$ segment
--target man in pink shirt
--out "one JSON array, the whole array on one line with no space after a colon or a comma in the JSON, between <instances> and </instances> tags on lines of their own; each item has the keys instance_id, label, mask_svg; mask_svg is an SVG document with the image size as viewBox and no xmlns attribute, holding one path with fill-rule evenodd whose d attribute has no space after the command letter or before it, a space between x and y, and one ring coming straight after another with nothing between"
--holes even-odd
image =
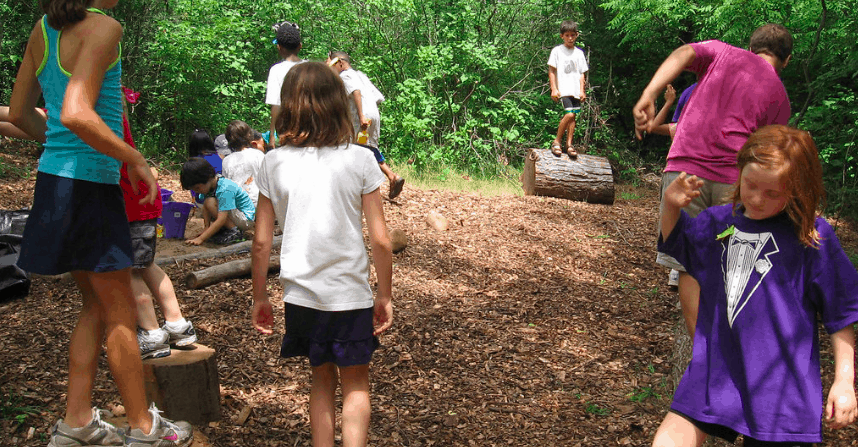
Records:
<instances>
[{"instance_id":1,"label":"man in pink shirt","mask_svg":"<svg viewBox=\"0 0 858 447\"><path fill-rule=\"evenodd\" d=\"M793 44L792 36L786 28L777 24L767 24L755 30L750 39L749 51L714 40L684 45L673 51L656 72L633 109L637 138L651 131L656 113L655 100L659 93L685 69L698 74L699 83L689 100L678 123L662 179L662 191L681 171L698 177L705 182L701 193L685 210L693 217L705 208L722 203L738 178L736 155L751 133L760 127L770 124L787 124L791 113L789 99L778 74L790 61ZM679 284L679 295L687 328L693 341L699 300L699 285L676 260L660 252L656 261L660 264L680 271Z\"/></svg>"}]
</instances>

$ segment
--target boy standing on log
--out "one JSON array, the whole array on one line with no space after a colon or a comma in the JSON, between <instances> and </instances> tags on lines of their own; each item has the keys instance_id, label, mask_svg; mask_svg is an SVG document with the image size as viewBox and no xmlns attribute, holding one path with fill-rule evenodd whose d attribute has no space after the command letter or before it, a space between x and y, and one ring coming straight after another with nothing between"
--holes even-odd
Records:
<instances>
[{"instance_id":1,"label":"boy standing on log","mask_svg":"<svg viewBox=\"0 0 858 447\"><path fill-rule=\"evenodd\" d=\"M644 132L653 132L655 113L655 99L684 69L697 73L699 82L683 111L667 159L667 163L662 180L662 192L682 172L696 176L704 182L701 193L684 209L692 218L706 208L723 203L739 176L736 157L740 148L757 128L770 124L787 124L791 113L789 98L778 73L789 63L793 46L793 39L787 28L777 24L767 24L754 31L750 39L749 51L715 40L686 44L673 51L656 72L633 109L637 138L642 138ZM657 263L680 271L678 290L685 321L690 337L694 338L700 289L697 283L676 260L662 253L658 253Z\"/></svg>"},{"instance_id":2,"label":"boy standing on log","mask_svg":"<svg viewBox=\"0 0 858 447\"><path fill-rule=\"evenodd\" d=\"M559 124L556 137L551 146L552 153L556 156L560 156L563 150L561 144L562 137L566 132L566 151L571 158L577 157L577 153L572 144L573 136L576 124L576 117L581 109L581 104L586 98L585 86L586 82L585 74L589 68L583 51L575 46L579 33L577 23L571 20L567 20L561 23L560 35L564 43L553 48L548 61L548 73L552 100L561 102L564 109L564 115Z\"/></svg>"}]
</instances>

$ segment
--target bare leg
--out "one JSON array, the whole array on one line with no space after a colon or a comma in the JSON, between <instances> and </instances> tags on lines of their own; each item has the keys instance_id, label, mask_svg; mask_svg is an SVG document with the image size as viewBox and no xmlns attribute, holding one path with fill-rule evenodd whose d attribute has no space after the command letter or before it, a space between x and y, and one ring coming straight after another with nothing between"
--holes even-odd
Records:
<instances>
[{"instance_id":1,"label":"bare leg","mask_svg":"<svg viewBox=\"0 0 858 447\"><path fill-rule=\"evenodd\" d=\"M706 435L689 421L681 416L671 412L669 412L658 429L652 443L652 447L700 447L706 439Z\"/></svg>"},{"instance_id":2,"label":"bare leg","mask_svg":"<svg viewBox=\"0 0 858 447\"><path fill-rule=\"evenodd\" d=\"M396 180L398 176L397 176L385 162L379 163L379 165L381 170L389 180L391 184Z\"/></svg>"},{"instance_id":3,"label":"bare leg","mask_svg":"<svg viewBox=\"0 0 858 447\"><path fill-rule=\"evenodd\" d=\"M218 202L215 197L207 197L204 202L203 207L204 229L208 228L217 217L219 213ZM230 229L236 226L231 219L227 219L224 223L222 228Z\"/></svg>"},{"instance_id":4,"label":"bare leg","mask_svg":"<svg viewBox=\"0 0 858 447\"><path fill-rule=\"evenodd\" d=\"M149 288L145 282L142 273L143 269L132 269L132 289L134 294L137 310L137 325L144 330L154 330L159 328L157 316L154 307L152 296Z\"/></svg>"},{"instance_id":5,"label":"bare leg","mask_svg":"<svg viewBox=\"0 0 858 447\"><path fill-rule=\"evenodd\" d=\"M574 122L575 115L571 113L566 113L563 117L558 127L557 135L554 143L560 145L563 138L564 134L567 130L569 126L570 120ZM571 135L568 139L568 141L571 141ZM573 125L573 131L574 129L574 123Z\"/></svg>"},{"instance_id":6,"label":"bare leg","mask_svg":"<svg viewBox=\"0 0 858 447\"><path fill-rule=\"evenodd\" d=\"M571 117L567 125L567 143L566 147L568 148L572 147L573 137L576 125L576 114L572 113L568 113L564 118L565 121L566 117Z\"/></svg>"},{"instance_id":7,"label":"bare leg","mask_svg":"<svg viewBox=\"0 0 858 447\"><path fill-rule=\"evenodd\" d=\"M335 412L335 394L338 381L336 364L326 363L318 367L312 367L312 384L309 402L312 443L313 447L334 447Z\"/></svg>"},{"instance_id":8,"label":"bare leg","mask_svg":"<svg viewBox=\"0 0 858 447\"><path fill-rule=\"evenodd\" d=\"M339 368L343 397L342 424L342 433L343 447L365 447L367 443L371 409L369 390L369 365L359 365L350 367Z\"/></svg>"},{"instance_id":9,"label":"bare leg","mask_svg":"<svg viewBox=\"0 0 858 447\"><path fill-rule=\"evenodd\" d=\"M84 308L87 313L82 312L70 344L70 363L67 417L71 420L70 425L79 422L83 411L90 412L92 387L102 333L106 336L106 353L109 366L125 407L129 424L133 428L138 428L147 433L151 432L152 419L149 413L143 382L142 364L136 337L136 306L131 289L130 268L118 271L101 273L76 271L73 275L84 296ZM89 421L89 416L85 416L85 422Z\"/></svg>"},{"instance_id":10,"label":"bare leg","mask_svg":"<svg viewBox=\"0 0 858 447\"><path fill-rule=\"evenodd\" d=\"M685 272L680 272L678 288L681 308L685 322L689 335L693 342L695 333L698 313L700 291L700 287L696 280L689 274Z\"/></svg>"},{"instance_id":11,"label":"bare leg","mask_svg":"<svg viewBox=\"0 0 858 447\"><path fill-rule=\"evenodd\" d=\"M146 268L140 270L140 274L148 290L152 292L157 301L166 320L171 322L181 320L183 316L178 302L173 284L169 277L158 265L153 263Z\"/></svg>"}]
</instances>

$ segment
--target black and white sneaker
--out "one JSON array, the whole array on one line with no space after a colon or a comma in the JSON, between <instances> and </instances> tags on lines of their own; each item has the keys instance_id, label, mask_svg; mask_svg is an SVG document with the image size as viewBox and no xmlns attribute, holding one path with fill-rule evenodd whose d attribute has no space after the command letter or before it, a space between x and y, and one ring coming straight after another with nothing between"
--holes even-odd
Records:
<instances>
[{"instance_id":1,"label":"black and white sneaker","mask_svg":"<svg viewBox=\"0 0 858 447\"><path fill-rule=\"evenodd\" d=\"M226 245L235 243L243 240L243 235L240 229L234 227L230 229L223 228L210 238L211 242L221 245Z\"/></svg>"},{"instance_id":2,"label":"black and white sneaker","mask_svg":"<svg viewBox=\"0 0 858 447\"><path fill-rule=\"evenodd\" d=\"M175 332L171 331L166 324L161 328L169 334L169 343L171 346L184 347L194 343L198 340L192 323L188 320L187 327L181 331Z\"/></svg>"},{"instance_id":3,"label":"black and white sneaker","mask_svg":"<svg viewBox=\"0 0 858 447\"><path fill-rule=\"evenodd\" d=\"M137 336L141 357L143 360L151 358L160 358L168 356L172 353L169 345L170 335L168 332L161 329L156 330L156 335L150 335L148 331L138 327L137 332Z\"/></svg>"}]
</instances>

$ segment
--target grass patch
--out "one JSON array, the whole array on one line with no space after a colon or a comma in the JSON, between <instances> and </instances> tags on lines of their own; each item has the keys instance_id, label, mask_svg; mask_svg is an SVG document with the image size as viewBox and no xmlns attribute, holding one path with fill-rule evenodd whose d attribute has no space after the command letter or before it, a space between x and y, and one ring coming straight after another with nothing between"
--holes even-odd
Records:
<instances>
[{"instance_id":1,"label":"grass patch","mask_svg":"<svg viewBox=\"0 0 858 447\"><path fill-rule=\"evenodd\" d=\"M435 166L419 171L414 169L412 165L402 164L390 165L393 171L406 179L406 187L413 186L423 189L474 192L487 196L501 196L506 195L523 196L523 190L520 180L521 170L510 166L503 167L503 171L497 176L482 178L478 178L466 173L447 166Z\"/></svg>"}]
</instances>

